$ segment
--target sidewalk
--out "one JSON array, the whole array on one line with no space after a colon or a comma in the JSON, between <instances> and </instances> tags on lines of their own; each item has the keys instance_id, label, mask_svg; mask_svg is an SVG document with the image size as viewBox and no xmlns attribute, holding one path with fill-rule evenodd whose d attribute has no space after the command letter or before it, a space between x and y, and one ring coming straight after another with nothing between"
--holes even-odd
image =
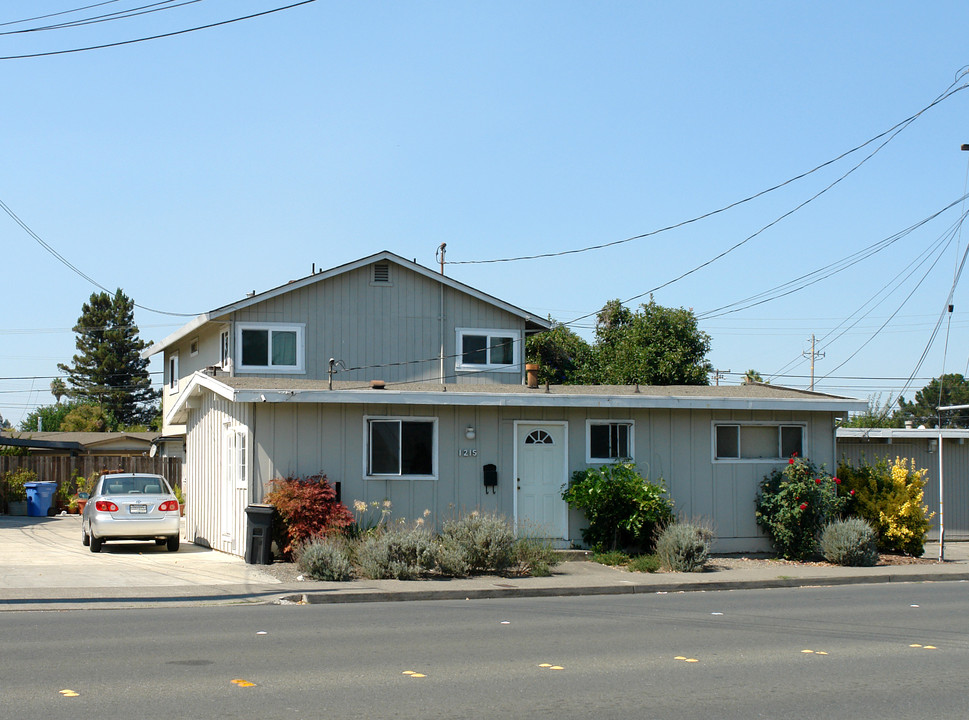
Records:
<instances>
[{"instance_id":1,"label":"sidewalk","mask_svg":"<svg viewBox=\"0 0 969 720\"><path fill-rule=\"evenodd\" d=\"M329 603L562 596L676 592L897 582L969 581L969 543L946 543L946 562L866 568L852 568L780 563L737 563L741 566L696 573L634 573L585 561L567 561L554 568L551 578L512 578L489 576L460 579L410 581L360 580L349 582L281 582L262 566L245 564L242 559L187 544L175 554L149 544L109 543L96 555L81 545L78 516L50 518L18 518L0 515L0 610L42 610L91 607L173 606L244 603ZM938 543L928 543L924 558L938 558Z\"/></svg>"}]
</instances>

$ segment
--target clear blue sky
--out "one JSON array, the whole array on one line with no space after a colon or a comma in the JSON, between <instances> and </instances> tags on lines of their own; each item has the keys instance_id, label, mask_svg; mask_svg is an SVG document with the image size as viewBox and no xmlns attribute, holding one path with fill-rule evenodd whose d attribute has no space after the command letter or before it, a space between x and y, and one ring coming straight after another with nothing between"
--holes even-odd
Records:
<instances>
[{"instance_id":1,"label":"clear blue sky","mask_svg":"<svg viewBox=\"0 0 969 720\"><path fill-rule=\"evenodd\" d=\"M310 273L386 249L431 267L440 242L453 262L560 252L629 238L695 218L799 175L869 140L926 107L951 85L967 83L969 7L965 2L442 2L318 2L283 12L168 38L93 51L0 61L5 108L1 137L0 197L32 230L85 273L112 290L119 286L139 304L175 313L200 313ZM778 384L807 387L809 337L818 336L817 389L860 397L897 392L919 365L969 237L959 235L841 335L842 323L945 236L964 208L960 205L851 268L784 297L718 318L703 314L796 279L900 233L963 196L969 165L968 89L934 106L835 187L717 261L654 293L659 304L694 308L714 343L710 358L732 384L751 367ZM707 262L790 211L842 176L877 146L873 145L821 171L737 208L683 227L601 250L540 260L448 266L447 274L526 309L564 321L593 312L609 298L631 299ZM8 216L0 213L2 312L0 319L0 415L16 424L36 405L50 404L49 379L75 353L72 326L95 287L53 258ZM206 0L137 18L50 31L0 35L0 57L49 52L168 33L287 5L285 0ZM907 396L943 371L964 373L969 359L969 301L964 280L957 289L946 354L944 324ZM11 0L0 4L0 24L76 8L95 0ZM137 310L142 338L159 340L189 319ZM0 27L5 32L148 4L125 0L76 14ZM588 319L577 330L591 337Z\"/></svg>"}]
</instances>

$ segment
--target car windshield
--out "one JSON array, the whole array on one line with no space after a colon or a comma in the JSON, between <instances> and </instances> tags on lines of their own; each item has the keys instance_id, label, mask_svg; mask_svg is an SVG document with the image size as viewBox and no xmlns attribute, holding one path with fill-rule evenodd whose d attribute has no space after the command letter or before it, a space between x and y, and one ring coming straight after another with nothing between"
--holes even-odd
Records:
<instances>
[{"instance_id":1,"label":"car windshield","mask_svg":"<svg viewBox=\"0 0 969 720\"><path fill-rule=\"evenodd\" d=\"M159 477L119 476L114 478L109 477L102 479L101 494L170 494L170 490L165 480Z\"/></svg>"}]
</instances>

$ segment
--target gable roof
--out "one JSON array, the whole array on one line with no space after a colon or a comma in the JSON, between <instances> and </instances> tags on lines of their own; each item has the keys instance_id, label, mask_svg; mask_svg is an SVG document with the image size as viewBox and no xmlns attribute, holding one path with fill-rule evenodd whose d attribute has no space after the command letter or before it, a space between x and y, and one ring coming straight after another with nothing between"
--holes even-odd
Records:
<instances>
[{"instance_id":1,"label":"gable roof","mask_svg":"<svg viewBox=\"0 0 969 720\"><path fill-rule=\"evenodd\" d=\"M181 328L157 343L152 344L142 352L142 357L147 358L180 341L206 323L270 299L361 268L383 260L393 262L415 273L501 309L524 320L526 324L526 332L536 332L549 329L552 325L549 321L449 277L413 262L388 251L381 252L326 270L321 270L311 275L223 306L198 316Z\"/></svg>"}]
</instances>

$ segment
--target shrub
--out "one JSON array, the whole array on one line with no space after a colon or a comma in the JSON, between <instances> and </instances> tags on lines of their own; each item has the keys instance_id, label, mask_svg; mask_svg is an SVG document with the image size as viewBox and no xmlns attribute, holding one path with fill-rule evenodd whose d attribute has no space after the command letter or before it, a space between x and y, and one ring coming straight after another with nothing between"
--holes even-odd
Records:
<instances>
[{"instance_id":1,"label":"shrub","mask_svg":"<svg viewBox=\"0 0 969 720\"><path fill-rule=\"evenodd\" d=\"M513 552L515 541L514 532L507 521L496 515L473 512L461 518L444 522L441 534L442 544L454 553L463 554L469 572L501 572L510 567L514 560Z\"/></svg>"},{"instance_id":2,"label":"shrub","mask_svg":"<svg viewBox=\"0 0 969 720\"><path fill-rule=\"evenodd\" d=\"M831 563L848 566L874 566L878 560L877 544L875 531L865 520L858 518L849 518L844 520L838 520L828 524L822 532L819 542L819 548L824 558Z\"/></svg>"},{"instance_id":3,"label":"shrub","mask_svg":"<svg viewBox=\"0 0 969 720\"><path fill-rule=\"evenodd\" d=\"M329 536L314 539L297 547L295 554L296 563L299 569L306 575L316 580L329 581L346 581L353 578L353 565L350 558L350 550L345 540L335 536Z\"/></svg>"},{"instance_id":4,"label":"shrub","mask_svg":"<svg viewBox=\"0 0 969 720\"><path fill-rule=\"evenodd\" d=\"M37 481L37 476L35 472L25 468L19 468L5 473L0 481L0 491L3 495L3 504L5 505L10 502L21 502L27 500L27 496L26 483Z\"/></svg>"},{"instance_id":5,"label":"shrub","mask_svg":"<svg viewBox=\"0 0 969 720\"><path fill-rule=\"evenodd\" d=\"M559 563L560 559L551 542L547 538L522 535L515 542L512 550L513 560L512 570L515 575L523 576L546 577L551 576L551 568Z\"/></svg>"},{"instance_id":6,"label":"shrub","mask_svg":"<svg viewBox=\"0 0 969 720\"><path fill-rule=\"evenodd\" d=\"M626 565L630 560L629 554L616 550L611 551L597 552L593 553L593 561L597 563L609 566L615 566Z\"/></svg>"},{"instance_id":7,"label":"shrub","mask_svg":"<svg viewBox=\"0 0 969 720\"><path fill-rule=\"evenodd\" d=\"M658 533L655 548L655 553L662 567L670 571L683 572L695 572L702 569L709 555L714 533L708 526L692 522L669 524Z\"/></svg>"},{"instance_id":8,"label":"shrub","mask_svg":"<svg viewBox=\"0 0 969 720\"><path fill-rule=\"evenodd\" d=\"M611 549L648 548L651 544L655 527L671 520L673 503L666 495L667 491L663 485L650 482L639 474L632 462L617 462L616 464L574 472L569 486L563 491L563 497L570 507L582 510L588 521L589 527L582 530L583 541L597 550Z\"/></svg>"},{"instance_id":9,"label":"shrub","mask_svg":"<svg viewBox=\"0 0 969 720\"><path fill-rule=\"evenodd\" d=\"M391 513L392 503L388 498L381 502L371 501L369 505L365 501L354 500L353 505L354 520L343 532L350 538L357 538L367 535L373 535L381 533L389 520ZM379 514L374 518L375 513Z\"/></svg>"},{"instance_id":10,"label":"shrub","mask_svg":"<svg viewBox=\"0 0 969 720\"><path fill-rule=\"evenodd\" d=\"M422 526L405 527L399 526L387 530L379 535L371 535L363 538L357 548L357 560L363 574L370 579L412 579L429 574L436 569L440 543Z\"/></svg>"},{"instance_id":11,"label":"shrub","mask_svg":"<svg viewBox=\"0 0 969 720\"><path fill-rule=\"evenodd\" d=\"M627 569L632 572L656 573L660 568L661 564L659 557L654 554L643 554L631 559L627 565Z\"/></svg>"},{"instance_id":12,"label":"shrub","mask_svg":"<svg viewBox=\"0 0 969 720\"><path fill-rule=\"evenodd\" d=\"M793 456L783 469L776 469L762 481L756 500L756 521L769 536L777 553L786 559L803 560L815 553L820 532L826 524L839 516L846 502L837 492L839 480L822 471L817 470L810 462Z\"/></svg>"},{"instance_id":13,"label":"shrub","mask_svg":"<svg viewBox=\"0 0 969 720\"><path fill-rule=\"evenodd\" d=\"M274 480L270 483L271 489L265 496L265 501L276 508L273 526L275 540L285 559L290 560L297 546L311 539L343 530L353 522L353 517L347 508L336 500L335 491L324 474L303 479L292 477Z\"/></svg>"},{"instance_id":14,"label":"shrub","mask_svg":"<svg viewBox=\"0 0 969 720\"><path fill-rule=\"evenodd\" d=\"M925 482L927 469L915 470L914 461L896 457L895 461L891 463L882 458L873 465L864 460L858 468L842 461L838 469L839 475L842 479L841 492L848 499L850 511L868 522L875 530L879 549L885 552L902 552L919 558L924 552L924 541L933 515L923 503Z\"/></svg>"}]
</instances>

